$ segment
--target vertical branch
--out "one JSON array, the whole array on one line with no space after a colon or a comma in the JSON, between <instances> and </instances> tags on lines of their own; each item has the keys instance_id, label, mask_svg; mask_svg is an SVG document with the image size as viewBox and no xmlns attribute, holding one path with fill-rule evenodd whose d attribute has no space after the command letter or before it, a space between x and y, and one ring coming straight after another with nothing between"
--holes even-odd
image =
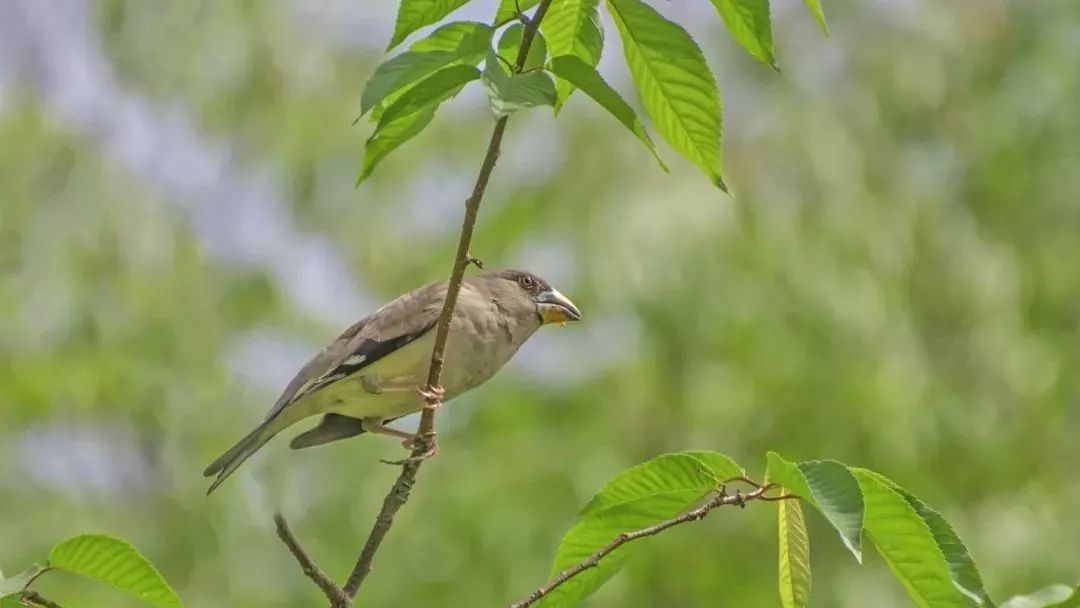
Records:
<instances>
[{"instance_id":1,"label":"vertical branch","mask_svg":"<svg viewBox=\"0 0 1080 608\"><path fill-rule=\"evenodd\" d=\"M472 260L470 248L479 208L498 158L508 119L505 115L496 121L472 192L465 204L465 213L443 307L439 318L427 381L430 396L427 405L423 410L417 433L418 441L409 458L403 461L401 472L386 496L359 557L344 586L339 589L315 564L306 554L280 515L276 517L279 535L289 548L307 576L317 584L327 597L334 608L348 608L372 567L374 557L393 523L395 515L407 501L425 456L435 444L435 410L441 403L441 391L434 391L439 386L445 362L445 352L453 314L467 267ZM549 8L552 0L541 0L532 19L527 20L514 69L515 73L521 73L541 21Z\"/></svg>"}]
</instances>

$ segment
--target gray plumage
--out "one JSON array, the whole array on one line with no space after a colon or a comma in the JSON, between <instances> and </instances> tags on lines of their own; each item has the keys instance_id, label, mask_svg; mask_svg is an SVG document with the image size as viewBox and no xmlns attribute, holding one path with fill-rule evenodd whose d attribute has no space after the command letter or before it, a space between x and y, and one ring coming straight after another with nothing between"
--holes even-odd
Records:
<instances>
[{"instance_id":1,"label":"gray plumage","mask_svg":"<svg viewBox=\"0 0 1080 608\"><path fill-rule=\"evenodd\" d=\"M402 295L351 326L306 364L286 388L261 424L205 469L204 476L217 476L207 493L215 489L250 456L281 431L307 417L323 414L320 424L295 438L290 445L295 449L319 445L371 431L410 439L411 434L382 427L384 423L421 410L425 400L416 390L425 385L439 317L447 290L446 282L432 283ZM542 324L580 319L580 313L568 299L535 275L510 269L471 276L463 281L450 327L441 382L446 401L489 380L515 353Z\"/></svg>"}]
</instances>

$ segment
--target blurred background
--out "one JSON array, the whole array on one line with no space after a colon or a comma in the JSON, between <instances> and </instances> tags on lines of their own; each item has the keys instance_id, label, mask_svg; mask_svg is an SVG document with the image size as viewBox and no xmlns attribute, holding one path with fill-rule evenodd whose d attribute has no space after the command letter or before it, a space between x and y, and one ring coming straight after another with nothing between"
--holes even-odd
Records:
<instances>
[{"instance_id":1,"label":"blurred background","mask_svg":"<svg viewBox=\"0 0 1080 608\"><path fill-rule=\"evenodd\" d=\"M833 458L881 471L945 513L967 542L996 598L1078 578L1078 303L1080 299L1080 5L1071 0L938 2L829 0L832 39L825 39L800 0L773 1L779 76L731 43L709 1L673 0L655 4L702 42L725 99L727 197L667 148L668 176L619 124L578 93L557 120L541 109L513 117L472 250L491 266L524 266L548 278L583 308L585 323L541 331L501 375L440 413L441 455L425 467L360 596L370 606L498 606L520 598L545 580L555 548L579 508L615 472L661 453L693 448L723 450L760 477L767 448L794 459ZM493 121L476 84L441 110L431 129L393 154L360 189L352 188L371 124L353 125L362 89L392 32L396 3L383 0L144 2L113 0L4 0L0 8L0 567L12 575L72 533L101 532L128 538L155 562L189 606L320 606L322 599L275 537L270 514L281 508L320 564L337 578L349 571L396 470L377 461L402 455L397 441L373 436L297 453L280 437L209 499L200 470L259 420L297 369L342 328L404 290L448 275L460 217ZM777 606L774 509L727 511L653 539L587 606ZM814 606L907 606L908 599L879 556L857 566L822 520L812 517ZM57 602L87 607L140 605L104 587L49 574L39 588ZM602 73L632 99L617 34L609 21ZM476 0L451 18L490 21L496 2Z\"/></svg>"}]
</instances>

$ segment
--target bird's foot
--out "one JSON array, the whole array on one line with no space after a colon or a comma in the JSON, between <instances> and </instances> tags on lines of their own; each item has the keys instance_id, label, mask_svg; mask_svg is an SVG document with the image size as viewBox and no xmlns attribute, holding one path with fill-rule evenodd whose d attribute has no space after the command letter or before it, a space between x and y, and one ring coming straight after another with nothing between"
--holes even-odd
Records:
<instances>
[{"instance_id":1,"label":"bird's foot","mask_svg":"<svg viewBox=\"0 0 1080 608\"><path fill-rule=\"evenodd\" d=\"M402 441L402 447L411 450L415 450L420 447L424 448L423 452L403 459L392 461L382 460L383 464L396 465L402 465L412 462L416 462L428 459L437 455L439 450L439 446L434 434L425 440L415 435Z\"/></svg>"},{"instance_id":2,"label":"bird's foot","mask_svg":"<svg viewBox=\"0 0 1080 608\"><path fill-rule=\"evenodd\" d=\"M440 386L420 386L415 389L423 399L425 409L437 409L443 405L443 400L445 396L445 389Z\"/></svg>"}]
</instances>

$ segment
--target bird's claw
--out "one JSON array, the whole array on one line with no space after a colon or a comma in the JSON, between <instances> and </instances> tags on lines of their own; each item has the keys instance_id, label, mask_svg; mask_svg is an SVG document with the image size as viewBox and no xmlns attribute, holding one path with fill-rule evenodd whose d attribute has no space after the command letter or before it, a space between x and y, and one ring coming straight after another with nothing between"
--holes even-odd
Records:
<instances>
[{"instance_id":1,"label":"bird's claw","mask_svg":"<svg viewBox=\"0 0 1080 608\"><path fill-rule=\"evenodd\" d=\"M440 386L429 387L425 386L417 387L417 391L424 401L424 407L430 409L437 409L443 405L443 400L445 396L445 389Z\"/></svg>"},{"instance_id":2,"label":"bird's claw","mask_svg":"<svg viewBox=\"0 0 1080 608\"><path fill-rule=\"evenodd\" d=\"M392 461L385 460L381 460L384 464L393 465L401 465L421 461L436 456L439 450L439 446L436 438L433 436L426 440L421 439L416 437L408 438L402 441L402 446L407 449L416 450L422 443L426 446L424 451L420 454L412 455L406 458Z\"/></svg>"}]
</instances>

